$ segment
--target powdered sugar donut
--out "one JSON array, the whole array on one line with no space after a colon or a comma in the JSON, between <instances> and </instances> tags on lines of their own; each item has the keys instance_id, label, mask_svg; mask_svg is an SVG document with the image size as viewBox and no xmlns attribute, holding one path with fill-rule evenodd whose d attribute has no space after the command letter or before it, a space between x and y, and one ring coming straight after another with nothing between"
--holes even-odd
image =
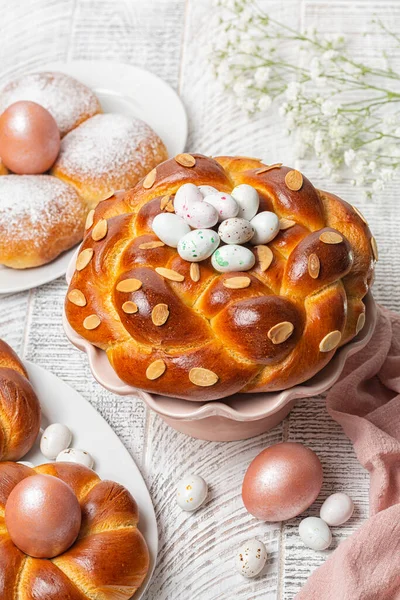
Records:
<instances>
[{"instance_id":1,"label":"powdered sugar donut","mask_svg":"<svg viewBox=\"0 0 400 600\"><path fill-rule=\"evenodd\" d=\"M22 100L34 101L47 109L56 121L62 136L90 117L101 112L101 106L95 94L86 86L68 75L58 72L38 72L24 75L6 85L0 93L0 114L9 106L15 102Z\"/></svg>"},{"instance_id":2,"label":"powdered sugar donut","mask_svg":"<svg viewBox=\"0 0 400 600\"><path fill-rule=\"evenodd\" d=\"M87 207L74 188L54 177L46 175L5 175L0 178L0 263L9 267L21 269L38 266L50 262L62 252L70 248L82 239L87 211Z\"/></svg>"},{"instance_id":3,"label":"powdered sugar donut","mask_svg":"<svg viewBox=\"0 0 400 600\"><path fill-rule=\"evenodd\" d=\"M52 174L75 186L81 195L92 206L111 195L114 191L131 187L158 164L167 159L167 151L161 139L146 123L138 119L118 114L108 113L94 116L83 123L63 138L59 156L52 169Z\"/></svg>"}]
</instances>

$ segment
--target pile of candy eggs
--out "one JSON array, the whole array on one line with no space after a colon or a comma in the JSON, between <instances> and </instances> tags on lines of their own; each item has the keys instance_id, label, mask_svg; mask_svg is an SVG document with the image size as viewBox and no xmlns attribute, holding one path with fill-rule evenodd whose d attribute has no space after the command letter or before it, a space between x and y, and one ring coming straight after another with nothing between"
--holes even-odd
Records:
<instances>
[{"instance_id":1,"label":"pile of candy eggs","mask_svg":"<svg viewBox=\"0 0 400 600\"><path fill-rule=\"evenodd\" d=\"M160 213L153 220L152 229L162 242L171 247L177 248L179 255L185 260L191 262L199 262L210 257L213 266L218 272L246 271L254 267L255 257L252 251L243 245L247 243L257 245L269 243L279 233L279 218L275 213L268 211L257 212L259 208L259 197L257 191L251 185L241 184L234 188L231 193L221 192L212 186L199 186L189 183L181 186L175 195L174 204L175 213ZM213 229L219 223L218 232ZM220 247L221 241L226 245Z\"/></svg>"},{"instance_id":2,"label":"pile of candy eggs","mask_svg":"<svg viewBox=\"0 0 400 600\"><path fill-rule=\"evenodd\" d=\"M70 447L72 440L72 434L70 430L66 425L59 423L53 423L46 428L41 435L40 444L40 451L46 458L58 462L70 462L82 465L93 469L94 462L93 458L87 451L77 448ZM20 463L33 468L34 466L31 462L23 461L19 461Z\"/></svg>"}]
</instances>

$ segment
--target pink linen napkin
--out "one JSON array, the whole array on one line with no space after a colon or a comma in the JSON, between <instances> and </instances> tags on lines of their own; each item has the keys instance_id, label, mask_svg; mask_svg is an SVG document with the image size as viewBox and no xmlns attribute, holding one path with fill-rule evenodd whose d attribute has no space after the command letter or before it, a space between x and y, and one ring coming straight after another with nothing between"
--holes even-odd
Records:
<instances>
[{"instance_id":1,"label":"pink linen napkin","mask_svg":"<svg viewBox=\"0 0 400 600\"><path fill-rule=\"evenodd\" d=\"M360 529L340 545L323 565L314 572L303 588L296 596L296 600L400 600L400 316L380 307L376 329L367 347L349 359L340 381L333 386L327 396L327 408L329 413L342 427L353 443L359 461L370 473L370 517Z\"/></svg>"}]
</instances>

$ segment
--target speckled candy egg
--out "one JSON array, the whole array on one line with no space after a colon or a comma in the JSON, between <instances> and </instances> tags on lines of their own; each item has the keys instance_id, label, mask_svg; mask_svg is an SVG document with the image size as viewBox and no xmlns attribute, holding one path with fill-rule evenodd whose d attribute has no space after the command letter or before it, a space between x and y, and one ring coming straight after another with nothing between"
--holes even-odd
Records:
<instances>
[{"instance_id":1,"label":"speckled candy egg","mask_svg":"<svg viewBox=\"0 0 400 600\"><path fill-rule=\"evenodd\" d=\"M314 550L319 551L327 549L330 545L332 541L332 534L327 524L321 518L315 517L307 517L300 522L299 527L299 535L304 544L308 547Z\"/></svg>"},{"instance_id":2,"label":"speckled candy egg","mask_svg":"<svg viewBox=\"0 0 400 600\"><path fill-rule=\"evenodd\" d=\"M248 468L243 481L242 490L242 496L244 504L249 513L261 520L268 521L281 521L290 519L300 514L312 504L319 494L323 481L322 467L318 457L313 451L299 443L285 442L268 447L255 457Z\"/></svg>"},{"instance_id":3,"label":"speckled candy egg","mask_svg":"<svg viewBox=\"0 0 400 600\"><path fill-rule=\"evenodd\" d=\"M152 223L152 228L154 232L162 242L171 247L176 248L180 239L190 232L190 227L181 217L173 213L161 213L156 215Z\"/></svg>"},{"instance_id":4,"label":"speckled candy egg","mask_svg":"<svg viewBox=\"0 0 400 600\"><path fill-rule=\"evenodd\" d=\"M198 188L202 195L204 197L211 194L218 193L218 190L214 187L210 185L199 185Z\"/></svg>"},{"instance_id":5,"label":"speckled candy egg","mask_svg":"<svg viewBox=\"0 0 400 600\"><path fill-rule=\"evenodd\" d=\"M70 462L79 464L87 467L92 468L94 464L94 461L92 457L88 452L81 449L73 448L69 448L62 451L57 455L56 460L58 462Z\"/></svg>"},{"instance_id":6,"label":"speckled candy egg","mask_svg":"<svg viewBox=\"0 0 400 600\"><path fill-rule=\"evenodd\" d=\"M240 184L232 190L231 194L239 206L238 216L245 219L250 220L255 216L258 210L259 206L259 196L257 190L251 186L247 184Z\"/></svg>"},{"instance_id":7,"label":"speckled candy egg","mask_svg":"<svg viewBox=\"0 0 400 600\"><path fill-rule=\"evenodd\" d=\"M178 484L176 494L177 505L183 510L191 512L197 510L202 505L203 505L206 499L208 491L208 487L204 479L197 475L188 475L181 480Z\"/></svg>"},{"instance_id":8,"label":"speckled candy egg","mask_svg":"<svg viewBox=\"0 0 400 600\"><path fill-rule=\"evenodd\" d=\"M250 250L243 246L233 244L220 247L216 250L212 256L212 266L218 271L224 273L235 271L246 271L251 269L255 263L255 256Z\"/></svg>"},{"instance_id":9,"label":"speckled candy egg","mask_svg":"<svg viewBox=\"0 0 400 600\"><path fill-rule=\"evenodd\" d=\"M228 244L244 244L250 240L254 234L254 229L250 223L250 222L245 219L239 218L231 218L222 222L219 227L218 233L222 241Z\"/></svg>"},{"instance_id":10,"label":"speckled candy egg","mask_svg":"<svg viewBox=\"0 0 400 600\"><path fill-rule=\"evenodd\" d=\"M179 254L184 260L192 262L199 262L209 257L218 248L220 241L219 235L214 230L206 229L197 229L188 233L179 241L177 249Z\"/></svg>"},{"instance_id":11,"label":"speckled candy egg","mask_svg":"<svg viewBox=\"0 0 400 600\"><path fill-rule=\"evenodd\" d=\"M19 101L9 106L0 117L0 155L3 162L12 172L19 174L37 174L44 173L49 170L55 161L60 149L60 134L56 122L50 113L43 107L35 102L25 101Z\"/></svg>"},{"instance_id":12,"label":"speckled candy egg","mask_svg":"<svg viewBox=\"0 0 400 600\"><path fill-rule=\"evenodd\" d=\"M340 492L333 494L326 499L322 505L320 511L320 516L329 526L337 526L342 524L349 520L353 513L354 509L354 504L351 498L347 494Z\"/></svg>"},{"instance_id":13,"label":"speckled candy egg","mask_svg":"<svg viewBox=\"0 0 400 600\"><path fill-rule=\"evenodd\" d=\"M174 205L175 213L181 217L185 217L188 213L189 208L195 203L203 201L203 195L197 186L193 184L189 183L181 186L176 193L174 200Z\"/></svg>"},{"instance_id":14,"label":"speckled candy egg","mask_svg":"<svg viewBox=\"0 0 400 600\"><path fill-rule=\"evenodd\" d=\"M40 450L45 457L49 459L55 459L60 452L66 449L70 446L72 438L71 432L67 426L59 423L54 423L47 427L43 433L40 443Z\"/></svg>"},{"instance_id":15,"label":"speckled candy egg","mask_svg":"<svg viewBox=\"0 0 400 600\"><path fill-rule=\"evenodd\" d=\"M274 213L269 211L264 211L259 213L250 221L255 231L254 235L251 241L253 245L265 244L273 240L279 232L280 228L278 216Z\"/></svg>"},{"instance_id":16,"label":"speckled candy egg","mask_svg":"<svg viewBox=\"0 0 400 600\"><path fill-rule=\"evenodd\" d=\"M30 556L40 558L51 558L60 554L68 549L76 539L80 529L81 521L81 509L77 498L71 488L63 481L55 477L47 475L33 475L24 479L17 484L11 492L8 498L5 509L5 516L6 526L12 540L17 547Z\"/></svg>"},{"instance_id":17,"label":"speckled candy egg","mask_svg":"<svg viewBox=\"0 0 400 600\"><path fill-rule=\"evenodd\" d=\"M224 192L217 192L212 194L204 196L204 201L212 205L217 210L218 214L218 221L221 222L227 219L238 216L239 207L237 203L231 195Z\"/></svg>"},{"instance_id":18,"label":"speckled candy egg","mask_svg":"<svg viewBox=\"0 0 400 600\"><path fill-rule=\"evenodd\" d=\"M194 203L188 208L187 212L183 217L186 223L187 223L193 228L209 228L214 226L218 221L218 215L217 211L213 206L209 204L204 201Z\"/></svg>"},{"instance_id":19,"label":"speckled candy egg","mask_svg":"<svg viewBox=\"0 0 400 600\"><path fill-rule=\"evenodd\" d=\"M265 565L267 558L267 553L265 545L260 541L254 538L247 541L238 549L236 556L236 568L240 574L247 578L251 578L259 575Z\"/></svg>"}]
</instances>

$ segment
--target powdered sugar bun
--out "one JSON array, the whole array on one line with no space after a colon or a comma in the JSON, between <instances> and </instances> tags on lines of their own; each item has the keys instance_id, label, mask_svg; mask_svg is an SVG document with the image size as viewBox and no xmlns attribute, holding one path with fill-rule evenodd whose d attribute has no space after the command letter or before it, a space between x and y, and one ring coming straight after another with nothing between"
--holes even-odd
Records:
<instances>
[{"instance_id":1,"label":"powdered sugar bun","mask_svg":"<svg viewBox=\"0 0 400 600\"><path fill-rule=\"evenodd\" d=\"M82 239L87 211L87 207L74 188L59 180L48 175L6 175L0 178L0 263L9 267L21 269L38 266L50 262L62 252L72 247Z\"/></svg>"},{"instance_id":2,"label":"powdered sugar bun","mask_svg":"<svg viewBox=\"0 0 400 600\"><path fill-rule=\"evenodd\" d=\"M161 139L146 123L138 119L119 114L110 113L93 116L72 131L62 140L60 153L51 173L75 186L81 195L92 206L111 195L115 190L130 188L158 164L167 158L167 151Z\"/></svg>"},{"instance_id":3,"label":"powdered sugar bun","mask_svg":"<svg viewBox=\"0 0 400 600\"><path fill-rule=\"evenodd\" d=\"M41 72L24 75L6 85L0 93L0 114L9 106L17 101L26 100L36 102L48 110L56 121L62 136L90 117L102 111L99 101L93 92L86 86L68 75L57 72Z\"/></svg>"}]
</instances>

